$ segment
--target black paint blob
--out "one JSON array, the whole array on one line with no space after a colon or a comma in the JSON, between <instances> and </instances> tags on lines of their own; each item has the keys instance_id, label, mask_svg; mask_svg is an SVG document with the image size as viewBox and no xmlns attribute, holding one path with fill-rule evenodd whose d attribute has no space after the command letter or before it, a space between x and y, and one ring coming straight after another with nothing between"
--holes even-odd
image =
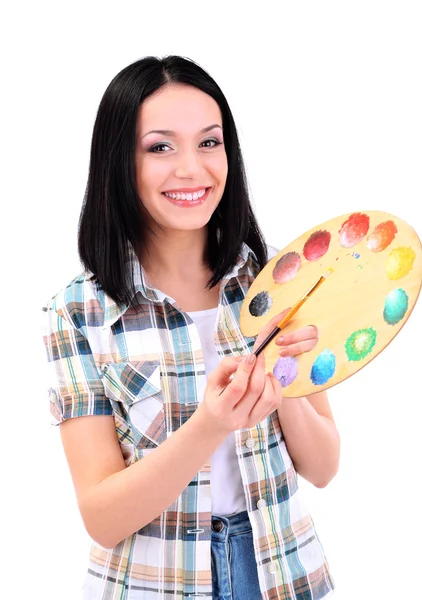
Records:
<instances>
[{"instance_id":1,"label":"black paint blob","mask_svg":"<svg viewBox=\"0 0 422 600\"><path fill-rule=\"evenodd\" d=\"M249 308L250 314L256 317L264 315L268 312L272 305L272 300L268 292L262 291L255 296L250 303Z\"/></svg>"}]
</instances>

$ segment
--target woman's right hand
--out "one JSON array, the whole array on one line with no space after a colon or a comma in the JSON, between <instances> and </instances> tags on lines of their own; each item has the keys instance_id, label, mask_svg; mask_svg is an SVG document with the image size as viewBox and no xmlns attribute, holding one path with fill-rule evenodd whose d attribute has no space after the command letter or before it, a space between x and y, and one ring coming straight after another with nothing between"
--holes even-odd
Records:
<instances>
[{"instance_id":1,"label":"woman's right hand","mask_svg":"<svg viewBox=\"0 0 422 600\"><path fill-rule=\"evenodd\" d=\"M249 354L243 357L230 357L223 359L216 369L209 376L203 401L197 409L206 413L207 423L220 430L226 430L228 434L238 429L251 428L264 419L281 406L282 398L282 387L278 380L270 373L265 374L265 359L262 352L257 358L254 354Z\"/></svg>"}]
</instances>

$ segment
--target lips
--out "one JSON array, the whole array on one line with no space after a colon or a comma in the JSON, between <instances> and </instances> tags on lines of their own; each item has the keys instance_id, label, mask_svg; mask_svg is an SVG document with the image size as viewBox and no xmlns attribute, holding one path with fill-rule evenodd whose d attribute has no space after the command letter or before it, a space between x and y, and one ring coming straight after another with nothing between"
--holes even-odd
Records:
<instances>
[{"instance_id":1,"label":"lips","mask_svg":"<svg viewBox=\"0 0 422 600\"><path fill-rule=\"evenodd\" d=\"M200 188L202 189L187 192L183 191L167 192L162 192L165 196L174 200L190 201L194 200L194 201L198 200L204 196L208 188Z\"/></svg>"},{"instance_id":2,"label":"lips","mask_svg":"<svg viewBox=\"0 0 422 600\"><path fill-rule=\"evenodd\" d=\"M178 190L167 192L162 193L169 202L179 207L194 207L203 204L208 197L212 189L211 186L207 188L198 188L195 190L186 191L184 190L182 191Z\"/></svg>"}]
</instances>

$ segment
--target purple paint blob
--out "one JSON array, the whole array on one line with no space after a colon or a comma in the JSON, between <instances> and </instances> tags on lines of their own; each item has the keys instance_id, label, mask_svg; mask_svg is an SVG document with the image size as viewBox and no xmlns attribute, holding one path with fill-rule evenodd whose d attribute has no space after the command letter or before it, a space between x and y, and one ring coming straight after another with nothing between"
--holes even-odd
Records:
<instances>
[{"instance_id":1,"label":"purple paint blob","mask_svg":"<svg viewBox=\"0 0 422 600\"><path fill-rule=\"evenodd\" d=\"M273 270L273 278L275 282L281 284L285 283L294 279L301 266L301 260L300 255L296 252L288 252L281 257L277 262Z\"/></svg>"},{"instance_id":2,"label":"purple paint blob","mask_svg":"<svg viewBox=\"0 0 422 600\"><path fill-rule=\"evenodd\" d=\"M320 230L311 234L305 244L303 249L303 253L305 257L308 261L315 261L322 257L328 250L331 238L331 234L327 230L322 231Z\"/></svg>"},{"instance_id":3,"label":"purple paint blob","mask_svg":"<svg viewBox=\"0 0 422 600\"><path fill-rule=\"evenodd\" d=\"M298 360L294 357L280 357L276 363L273 369L273 374L280 382L283 387L286 387L292 383L295 379L298 373Z\"/></svg>"}]
</instances>

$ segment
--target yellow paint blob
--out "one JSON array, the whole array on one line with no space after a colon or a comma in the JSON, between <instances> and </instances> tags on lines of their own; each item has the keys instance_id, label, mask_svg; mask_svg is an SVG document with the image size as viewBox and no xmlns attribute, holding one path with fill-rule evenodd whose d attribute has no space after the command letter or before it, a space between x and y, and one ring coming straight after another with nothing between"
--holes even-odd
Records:
<instances>
[{"instance_id":1,"label":"yellow paint blob","mask_svg":"<svg viewBox=\"0 0 422 600\"><path fill-rule=\"evenodd\" d=\"M408 274L412 268L416 255L412 248L399 247L392 250L387 260L385 267L385 271L389 279L394 280L400 279Z\"/></svg>"}]
</instances>

